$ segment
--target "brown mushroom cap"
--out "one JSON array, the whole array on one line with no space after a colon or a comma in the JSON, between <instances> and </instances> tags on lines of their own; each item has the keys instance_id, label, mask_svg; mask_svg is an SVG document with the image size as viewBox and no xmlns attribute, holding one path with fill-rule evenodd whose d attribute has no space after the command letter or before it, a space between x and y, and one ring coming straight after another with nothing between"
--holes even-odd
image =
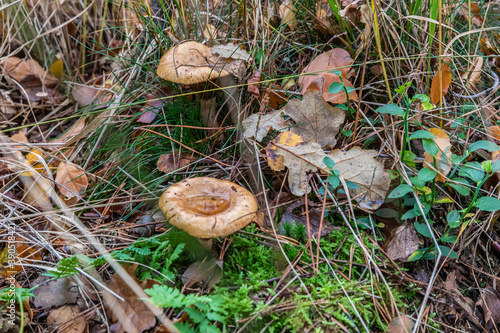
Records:
<instances>
[{"instance_id":1,"label":"brown mushroom cap","mask_svg":"<svg viewBox=\"0 0 500 333\"><path fill-rule=\"evenodd\" d=\"M220 77L230 75L225 69L218 69L213 62L213 56L210 48L200 43L192 41L188 41L171 48L161 59L157 71L158 76L168 81L183 84L195 84L205 82L209 80L214 80Z\"/></svg>"},{"instance_id":2,"label":"brown mushroom cap","mask_svg":"<svg viewBox=\"0 0 500 333\"><path fill-rule=\"evenodd\" d=\"M258 206L256 199L248 190L232 182L208 177L199 177L182 181L169 187L161 196L159 205L169 223L187 232L191 235L198 238L210 238L226 236L244 227L255 219Z\"/></svg>"}]
</instances>

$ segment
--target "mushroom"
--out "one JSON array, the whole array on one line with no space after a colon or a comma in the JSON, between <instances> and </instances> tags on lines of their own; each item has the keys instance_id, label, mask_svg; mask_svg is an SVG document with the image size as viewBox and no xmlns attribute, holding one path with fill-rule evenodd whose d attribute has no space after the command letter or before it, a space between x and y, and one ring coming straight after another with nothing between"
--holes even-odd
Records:
<instances>
[{"instance_id":1,"label":"mushroom","mask_svg":"<svg viewBox=\"0 0 500 333\"><path fill-rule=\"evenodd\" d=\"M246 189L232 182L208 177L199 177L181 181L169 187L162 195L159 202L159 206L169 223L185 231L198 239L205 248L212 249L212 238L226 236L246 226L255 219L258 207L255 197Z\"/></svg>"},{"instance_id":2,"label":"mushroom","mask_svg":"<svg viewBox=\"0 0 500 333\"><path fill-rule=\"evenodd\" d=\"M177 45L168 50L166 54L161 58L157 71L158 76L168 81L186 85L194 85L204 83L208 81L216 81L222 87L228 87L233 85L233 78L240 75L239 72L246 69L244 65L245 61L237 58L228 58L215 52L212 52L212 48L200 43L192 41L188 41ZM218 127L219 125L215 116L215 99L212 97L202 99L202 103L201 114L204 124L209 127ZM237 119L237 110L231 113L232 120ZM212 91L207 93L212 95Z\"/></svg>"}]
</instances>

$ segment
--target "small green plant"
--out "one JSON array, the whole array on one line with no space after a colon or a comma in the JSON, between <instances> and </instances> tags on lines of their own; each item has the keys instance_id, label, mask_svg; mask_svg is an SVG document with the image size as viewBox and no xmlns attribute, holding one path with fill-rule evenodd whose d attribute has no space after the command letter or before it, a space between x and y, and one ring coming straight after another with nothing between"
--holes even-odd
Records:
<instances>
[{"instance_id":1,"label":"small green plant","mask_svg":"<svg viewBox=\"0 0 500 333\"><path fill-rule=\"evenodd\" d=\"M151 298L147 299L158 307L173 309L187 313L188 321L175 323L175 326L182 332L218 333L222 331L217 327L217 323L226 324L226 313L223 307L223 301L222 297L216 295L208 296L201 296L192 294L188 295L183 295L175 288L163 285L154 285L153 288L144 290Z\"/></svg>"},{"instance_id":2,"label":"small green plant","mask_svg":"<svg viewBox=\"0 0 500 333\"><path fill-rule=\"evenodd\" d=\"M306 240L307 236L307 231L306 227L302 224L298 224L294 221L290 223L284 223L283 226L284 235L288 237L290 237L300 242L302 242Z\"/></svg>"},{"instance_id":3,"label":"small green plant","mask_svg":"<svg viewBox=\"0 0 500 333\"><path fill-rule=\"evenodd\" d=\"M60 260L54 271L48 271L42 274L50 278L55 279L71 276L78 274L77 268L81 267L79 259L76 255L68 258L64 258Z\"/></svg>"}]
</instances>

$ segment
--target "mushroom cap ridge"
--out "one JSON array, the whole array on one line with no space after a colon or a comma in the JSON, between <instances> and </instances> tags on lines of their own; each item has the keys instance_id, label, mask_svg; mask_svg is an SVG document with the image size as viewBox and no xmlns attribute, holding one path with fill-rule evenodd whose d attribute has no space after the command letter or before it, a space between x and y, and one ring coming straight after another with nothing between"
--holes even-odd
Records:
<instances>
[{"instance_id":1,"label":"mushroom cap ridge","mask_svg":"<svg viewBox=\"0 0 500 333\"><path fill-rule=\"evenodd\" d=\"M208 177L198 177L185 180L171 186L160 197L159 205L169 223L187 232L191 235L198 238L210 238L226 236L244 227L255 219L258 206L256 199L248 190L232 182Z\"/></svg>"},{"instance_id":2,"label":"mushroom cap ridge","mask_svg":"<svg viewBox=\"0 0 500 333\"><path fill-rule=\"evenodd\" d=\"M209 80L215 80L220 77L230 75L226 70L217 70L210 62L212 55L211 49L206 45L193 41L189 41L177 45L168 50L161 59L157 71L157 75L166 80L176 83L190 85L205 82Z\"/></svg>"}]
</instances>

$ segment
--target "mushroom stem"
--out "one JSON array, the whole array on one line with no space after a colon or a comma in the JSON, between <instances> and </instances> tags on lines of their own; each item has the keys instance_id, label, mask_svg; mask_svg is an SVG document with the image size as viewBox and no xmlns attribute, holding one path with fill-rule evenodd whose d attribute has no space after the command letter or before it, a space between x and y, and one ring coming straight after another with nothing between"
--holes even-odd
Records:
<instances>
[{"instance_id":1,"label":"mushroom stem","mask_svg":"<svg viewBox=\"0 0 500 333\"><path fill-rule=\"evenodd\" d=\"M211 238L197 238L197 239L199 242L205 249L212 250L213 244L213 239Z\"/></svg>"},{"instance_id":2,"label":"mushroom stem","mask_svg":"<svg viewBox=\"0 0 500 333\"><path fill-rule=\"evenodd\" d=\"M207 130L209 136L217 132L217 128L219 125L217 118L216 109L216 100L214 97L210 98L205 95L203 95L201 102L201 115L203 123L206 127L212 128Z\"/></svg>"}]
</instances>

